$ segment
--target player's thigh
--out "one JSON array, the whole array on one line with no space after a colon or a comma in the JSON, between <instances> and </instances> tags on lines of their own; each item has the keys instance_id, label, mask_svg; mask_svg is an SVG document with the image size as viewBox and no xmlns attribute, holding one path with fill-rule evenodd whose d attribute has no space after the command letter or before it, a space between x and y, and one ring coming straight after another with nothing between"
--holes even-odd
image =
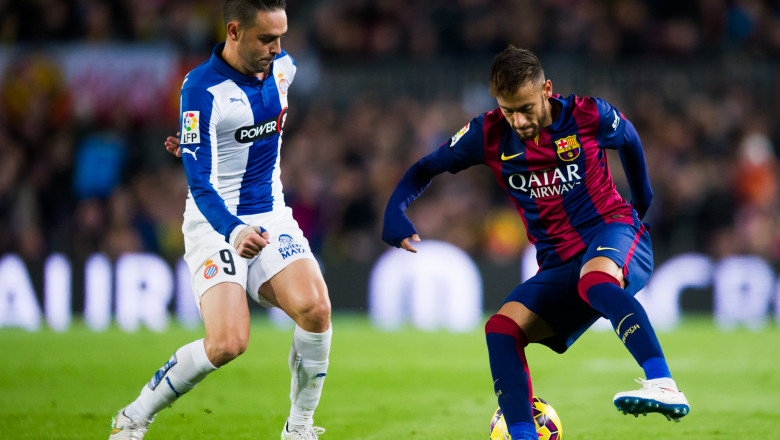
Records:
<instances>
[{"instance_id":1,"label":"player's thigh","mask_svg":"<svg viewBox=\"0 0 780 440\"><path fill-rule=\"evenodd\" d=\"M223 343L227 341L233 341L243 348L247 345L249 335L250 317L245 290L241 285L230 282L225 282L214 285L201 296L201 313L204 323L207 341Z\"/></svg>"},{"instance_id":2,"label":"player's thigh","mask_svg":"<svg viewBox=\"0 0 780 440\"><path fill-rule=\"evenodd\" d=\"M309 314L325 314L330 315L330 301L326 285L317 262L312 259L302 258L292 262L277 273L266 282L262 284L259 290L260 295L271 303L280 308L293 318L298 315Z\"/></svg>"},{"instance_id":3,"label":"player's thigh","mask_svg":"<svg viewBox=\"0 0 780 440\"><path fill-rule=\"evenodd\" d=\"M590 272L602 272L610 275L617 279L623 289L625 286L623 269L616 264L612 259L602 256L597 256L587 261L581 268L580 277L581 277Z\"/></svg>"},{"instance_id":4,"label":"player's thigh","mask_svg":"<svg viewBox=\"0 0 780 440\"><path fill-rule=\"evenodd\" d=\"M279 307L292 317L316 307L327 307L329 313L330 304L324 280L306 238L293 217L290 208L283 208L268 214L249 219L257 224L263 224L269 233L269 243L249 266L247 290L251 298L266 307Z\"/></svg>"},{"instance_id":5,"label":"player's thigh","mask_svg":"<svg viewBox=\"0 0 780 440\"><path fill-rule=\"evenodd\" d=\"M233 283L239 285L242 289L246 289L248 276L248 260L240 257L232 246L225 242L224 237L213 230L208 223L204 222L189 221L185 219L184 227L185 251L184 258L190 270L193 293L197 304L200 309L202 296L213 287L223 283Z\"/></svg>"},{"instance_id":6,"label":"player's thigh","mask_svg":"<svg viewBox=\"0 0 780 440\"><path fill-rule=\"evenodd\" d=\"M523 331L528 339L528 343L537 342L555 335L554 329L543 319L537 314L532 311L522 303L515 301L510 301L503 304L498 313L509 317L517 323Z\"/></svg>"},{"instance_id":7,"label":"player's thigh","mask_svg":"<svg viewBox=\"0 0 780 440\"><path fill-rule=\"evenodd\" d=\"M581 327L588 324L594 317L594 311L577 295L577 286L581 261L578 256L569 261L553 267L544 267L532 277L514 289L507 297L499 312L509 314L523 329L530 342L540 342L562 353L575 340L571 336Z\"/></svg>"},{"instance_id":8,"label":"player's thigh","mask_svg":"<svg viewBox=\"0 0 780 440\"><path fill-rule=\"evenodd\" d=\"M622 287L634 294L644 286L653 270L653 261L652 246L649 233L643 224L637 222L633 224L615 223L605 225L592 241L585 253L583 259L585 263L581 269L580 276L592 271L599 271L607 273L615 277L620 282Z\"/></svg>"}]
</instances>

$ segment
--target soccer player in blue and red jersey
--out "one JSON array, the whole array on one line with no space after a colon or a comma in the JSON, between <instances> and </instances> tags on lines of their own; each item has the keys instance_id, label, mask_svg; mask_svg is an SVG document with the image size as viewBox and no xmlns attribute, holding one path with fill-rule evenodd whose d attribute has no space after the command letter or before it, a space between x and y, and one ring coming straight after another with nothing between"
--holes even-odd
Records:
<instances>
[{"instance_id":1,"label":"soccer player in blue and red jersey","mask_svg":"<svg viewBox=\"0 0 780 440\"><path fill-rule=\"evenodd\" d=\"M540 268L537 274L514 289L485 327L493 385L513 440L537 439L531 407L533 393L524 348L530 343L541 343L562 354L601 315L610 320L617 335L647 375L640 390L618 393L613 400L618 410L637 415L655 411L677 421L689 412L689 404L672 379L662 350L644 309L634 296L646 283L654 266L649 232L641 221L653 198L641 143L634 126L614 107L600 98L554 95L551 81L545 77L540 61L528 50L511 47L494 57L490 75L490 91L500 107L476 117L440 148L412 165L396 188L387 205L384 219L383 240L389 244L416 253L412 243L421 240L404 210L422 193L434 176L446 171L455 173L476 164L486 164L513 201L526 226L529 241L535 245ZM612 181L605 149L617 149L633 195L631 203L623 200Z\"/></svg>"}]
</instances>

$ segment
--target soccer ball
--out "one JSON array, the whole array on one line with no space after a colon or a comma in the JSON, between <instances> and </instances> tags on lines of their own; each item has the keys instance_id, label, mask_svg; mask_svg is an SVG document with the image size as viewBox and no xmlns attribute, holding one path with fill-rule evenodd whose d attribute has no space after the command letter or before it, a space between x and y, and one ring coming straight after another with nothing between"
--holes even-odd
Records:
<instances>
[{"instance_id":1,"label":"soccer ball","mask_svg":"<svg viewBox=\"0 0 780 440\"><path fill-rule=\"evenodd\" d=\"M532 413L540 440L562 440L562 425L559 417L553 407L541 398L534 395L532 405ZM503 414L499 407L493 415L490 426L490 440L511 440Z\"/></svg>"},{"instance_id":2,"label":"soccer ball","mask_svg":"<svg viewBox=\"0 0 780 440\"><path fill-rule=\"evenodd\" d=\"M560 418L554 408L541 398L533 396L532 411L538 434L540 439L547 440L561 440L562 436L562 424Z\"/></svg>"},{"instance_id":3,"label":"soccer ball","mask_svg":"<svg viewBox=\"0 0 780 440\"><path fill-rule=\"evenodd\" d=\"M495 412L492 418L490 425L490 440L511 440L511 436L509 435L505 420L502 411L499 407Z\"/></svg>"}]
</instances>

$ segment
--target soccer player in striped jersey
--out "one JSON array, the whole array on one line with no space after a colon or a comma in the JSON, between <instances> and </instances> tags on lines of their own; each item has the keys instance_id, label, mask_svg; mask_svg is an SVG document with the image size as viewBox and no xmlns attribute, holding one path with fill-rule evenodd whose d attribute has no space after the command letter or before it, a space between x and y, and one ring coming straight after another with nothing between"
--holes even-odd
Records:
<instances>
[{"instance_id":1,"label":"soccer player in striped jersey","mask_svg":"<svg viewBox=\"0 0 780 440\"><path fill-rule=\"evenodd\" d=\"M297 70L293 58L281 49L281 38L288 32L285 0L226 0L223 11L227 34L226 42L214 47L212 57L185 76L181 92L181 139L169 150L182 158L190 189L184 215L185 259L191 271L193 288L206 330L205 337L180 347L142 389L137 399L119 411L114 418L110 440L141 439L156 415L212 372L244 352L249 340L250 318L246 294L265 307L279 307L296 322L289 359L291 374L291 409L281 434L282 440L316 440L323 428L313 427L313 414L318 404L327 371L331 338L330 301L320 269L289 207L285 205L280 178L279 155L287 107L287 92Z\"/></svg>"},{"instance_id":2,"label":"soccer player in striped jersey","mask_svg":"<svg viewBox=\"0 0 780 440\"><path fill-rule=\"evenodd\" d=\"M636 415L655 411L677 420L688 413L689 405L672 378L661 348L646 313L634 296L646 283L654 266L648 229L641 221L653 198L641 143L634 126L614 107L600 98L554 95L551 81L546 78L538 58L528 50L511 47L496 56L491 66L490 89L499 107L473 119L440 148L412 165L393 192L384 215L383 241L415 253L414 244L421 239L404 212L436 175L446 171L454 173L480 163L488 166L501 187L507 191L526 227L529 241L535 245L540 269L534 277L516 287L486 324L485 331L495 391L513 440L537 439L531 410L532 388L524 348L530 343L541 343L562 354L601 315L610 320L619 338L647 375L640 390L618 393L613 400L619 410ZM619 195L610 174L605 149L617 149L633 196L630 204Z\"/></svg>"}]
</instances>

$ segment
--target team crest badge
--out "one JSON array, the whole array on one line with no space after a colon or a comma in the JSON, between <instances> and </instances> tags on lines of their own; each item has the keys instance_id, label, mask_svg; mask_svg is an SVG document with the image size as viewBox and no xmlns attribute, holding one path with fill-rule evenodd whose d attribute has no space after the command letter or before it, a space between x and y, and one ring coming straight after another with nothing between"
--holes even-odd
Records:
<instances>
[{"instance_id":1,"label":"team crest badge","mask_svg":"<svg viewBox=\"0 0 780 440\"><path fill-rule=\"evenodd\" d=\"M282 95L286 95L288 90L289 85L285 78L284 77L283 73L279 73L278 76L278 87L279 91Z\"/></svg>"},{"instance_id":2,"label":"team crest badge","mask_svg":"<svg viewBox=\"0 0 780 440\"><path fill-rule=\"evenodd\" d=\"M294 240L290 235L286 234L281 234L283 235L280 235L278 240L282 246L286 246L290 245L295 242L294 241Z\"/></svg>"},{"instance_id":3,"label":"team crest badge","mask_svg":"<svg viewBox=\"0 0 780 440\"><path fill-rule=\"evenodd\" d=\"M572 135L561 139L556 140L555 143L557 147L557 153L560 159L564 161L571 161L577 158L580 154L582 150L581 146L577 140L576 135Z\"/></svg>"},{"instance_id":4,"label":"team crest badge","mask_svg":"<svg viewBox=\"0 0 780 440\"><path fill-rule=\"evenodd\" d=\"M218 266L213 263L213 260L210 259L205 262L205 268L203 274L205 279L210 279L217 275L218 271Z\"/></svg>"}]
</instances>

